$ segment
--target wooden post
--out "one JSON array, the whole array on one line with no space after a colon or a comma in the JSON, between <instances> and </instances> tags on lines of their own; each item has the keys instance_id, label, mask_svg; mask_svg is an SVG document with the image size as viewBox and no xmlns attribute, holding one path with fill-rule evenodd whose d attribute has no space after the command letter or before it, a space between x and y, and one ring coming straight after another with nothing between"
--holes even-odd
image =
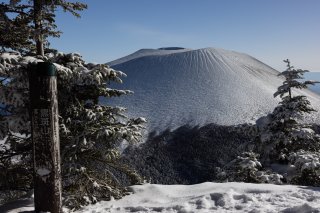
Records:
<instances>
[{"instance_id":1,"label":"wooden post","mask_svg":"<svg viewBox=\"0 0 320 213\"><path fill-rule=\"evenodd\" d=\"M35 212L45 212L58 213L62 212L61 197L61 178L60 155L59 129L58 118L57 84L56 70L53 63L43 62L39 62L38 64L31 67L29 76L30 90L30 110L32 125L33 154L34 162L34 194Z\"/></svg>"}]
</instances>

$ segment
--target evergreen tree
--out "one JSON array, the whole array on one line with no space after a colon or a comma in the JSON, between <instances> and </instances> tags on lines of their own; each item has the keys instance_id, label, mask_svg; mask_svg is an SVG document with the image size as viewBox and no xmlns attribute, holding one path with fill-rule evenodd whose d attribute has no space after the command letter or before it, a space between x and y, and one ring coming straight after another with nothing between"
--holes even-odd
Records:
<instances>
[{"instance_id":1,"label":"evergreen tree","mask_svg":"<svg viewBox=\"0 0 320 213\"><path fill-rule=\"evenodd\" d=\"M17 24L17 40L15 40L4 30L5 37L1 37L1 45L10 49L18 50L21 52L1 52L0 57L0 138L4 142L0 143L0 190L28 190L32 188L32 150L30 122L28 109L29 105L29 88L28 73L31 65L41 61L48 61L54 63L58 72L58 89L60 136L62 163L63 196L66 205L71 208L78 208L83 205L101 200L107 200L112 197L119 198L126 194L126 190L117 179L115 174L121 172L129 176L135 184L141 181L140 177L127 166L118 161L120 155L118 147L123 140L130 142L136 142L140 139L145 119L141 118L133 119L126 117L124 108L103 105L98 101L102 97L108 98L132 93L131 91L111 89L107 87L111 81L122 82L121 77L126 76L122 72L114 70L106 65L87 63L77 54L65 54L47 49L43 52L43 45L48 36L56 36L54 21L54 9L58 6L77 15L76 11L85 8L84 4L72 3L62 0L51 1L47 0L35 0L26 2L35 4L29 5L22 1L12 1L8 4L1 3L2 11L9 12L14 9L19 12L17 16L6 20L5 24L12 24L18 17L26 21L21 24ZM40 4L40 12L35 12L36 8L36 3ZM23 31L31 32L23 37ZM39 21L38 26L35 21ZM35 36L38 32L39 37Z\"/></svg>"},{"instance_id":2,"label":"evergreen tree","mask_svg":"<svg viewBox=\"0 0 320 213\"><path fill-rule=\"evenodd\" d=\"M283 61L287 64L287 69L278 75L286 77L283 83L274 94L274 97L280 96L281 101L274 111L268 115L257 120L257 126L259 138L255 143L255 146L251 147L249 152L245 152L229 163L220 171L218 176L220 180L243 181L247 182L270 183L280 184L284 182L305 185L319 186L320 182L320 135L316 134L311 125L302 122L306 113L311 113L315 111L312 107L306 96L300 95L294 95L294 89L302 89L319 82L315 81L303 81L303 75L308 70L294 69L290 64L288 59ZM270 167L270 164L280 164L284 164L280 167L287 168L279 174Z\"/></svg>"},{"instance_id":3,"label":"evergreen tree","mask_svg":"<svg viewBox=\"0 0 320 213\"><path fill-rule=\"evenodd\" d=\"M10 5L1 2L0 7L0 45L3 51L7 48L22 51L28 49L32 49L31 33L31 29L28 25L29 21L26 16L24 12L24 7L19 6L14 8ZM16 15L10 18L8 17L7 13L13 13Z\"/></svg>"},{"instance_id":4,"label":"evergreen tree","mask_svg":"<svg viewBox=\"0 0 320 213\"><path fill-rule=\"evenodd\" d=\"M72 13L75 17L80 17L78 11L80 11L87 8L87 5L80 2L72 2L64 0L30 0L26 1L18 0L10 0L0 4L0 47L5 48L22 51L28 51L33 50L38 55L44 55L44 46L48 46L47 38L50 36L59 37L61 33L55 29L58 27L55 24L55 12L57 8L61 8L65 11Z\"/></svg>"},{"instance_id":5,"label":"evergreen tree","mask_svg":"<svg viewBox=\"0 0 320 213\"><path fill-rule=\"evenodd\" d=\"M259 159L259 154L250 151L248 152L244 152L239 156L235 159L230 162L221 169L219 168L217 169L218 176L217 174L218 181L244 182L251 183L263 183L282 184L284 179L282 175L273 172L269 170L265 171Z\"/></svg>"},{"instance_id":6,"label":"evergreen tree","mask_svg":"<svg viewBox=\"0 0 320 213\"><path fill-rule=\"evenodd\" d=\"M312 107L310 102L305 95L294 95L294 89L302 89L307 88L308 85L314 85L318 81L303 81L303 75L308 70L295 69L290 65L290 61L288 59L283 61L287 64L287 70L278 75L284 76L285 80L275 93L274 97L280 96L281 101L271 114L264 118L260 119L260 123L265 123L260 127L261 133L261 146L259 147L259 151L263 156L262 162L266 165L272 163L278 163L291 165L291 171L288 171L287 178L288 181L294 183L302 184L304 183L297 180L303 180L307 176L313 176L312 180L308 179L308 184L319 182L319 175L316 175L319 166L309 166L319 161L320 141L320 136L316 134L311 125L303 122L305 114L309 114L315 111ZM316 158L309 157L311 156Z\"/></svg>"},{"instance_id":7,"label":"evergreen tree","mask_svg":"<svg viewBox=\"0 0 320 213\"><path fill-rule=\"evenodd\" d=\"M111 89L106 86L111 81L121 82L120 77L126 76L122 72L114 70L105 65L85 63L78 54L65 54L56 52L47 54L43 57L39 56L23 56L13 53L1 53L0 58L0 75L3 79L0 89L1 112L0 119L0 140L4 138L4 143L0 144L0 190L6 189L27 190L32 189L32 145L30 135L30 125L28 109L29 103L28 76L27 74L31 64L40 61L52 61L58 70L58 89L61 154L62 158L63 192L65 204L71 208L77 208L84 204L93 203L102 199L119 198L126 194L126 190L117 179L115 173L121 172L129 176L135 184L141 182L140 177L127 166L119 162L120 153L118 147L123 140L130 142L137 142L141 136L142 125L146 120L142 118L132 119L126 117L124 108L104 105L98 102L100 97L108 98L132 93L131 91Z\"/></svg>"},{"instance_id":8,"label":"evergreen tree","mask_svg":"<svg viewBox=\"0 0 320 213\"><path fill-rule=\"evenodd\" d=\"M288 153L302 149L313 151L317 150L319 146L318 140L313 131L310 125L301 123L301 120L306 113L312 113L314 110L306 96L300 95L293 96L293 89L302 89L307 88L308 85L313 85L319 82L313 81L302 81L303 75L308 70L295 69L290 65L290 61L288 59L283 61L287 64L287 70L279 74L279 76L284 76L285 80L283 83L274 94L274 97L280 96L282 100L279 104L269 116L269 121L266 128L262 134L261 138L263 143L271 145L270 149L271 159L284 162L288 162Z\"/></svg>"}]
</instances>

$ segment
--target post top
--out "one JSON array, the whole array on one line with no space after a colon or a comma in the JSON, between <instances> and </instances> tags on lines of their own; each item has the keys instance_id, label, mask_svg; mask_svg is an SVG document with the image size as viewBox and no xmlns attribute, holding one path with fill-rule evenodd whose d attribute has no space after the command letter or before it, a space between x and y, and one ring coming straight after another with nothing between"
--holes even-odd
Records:
<instances>
[{"instance_id":1,"label":"post top","mask_svg":"<svg viewBox=\"0 0 320 213\"><path fill-rule=\"evenodd\" d=\"M56 69L54 65L52 64L54 63L48 62L38 62L37 67L37 72L39 75L46 76L56 76Z\"/></svg>"}]
</instances>

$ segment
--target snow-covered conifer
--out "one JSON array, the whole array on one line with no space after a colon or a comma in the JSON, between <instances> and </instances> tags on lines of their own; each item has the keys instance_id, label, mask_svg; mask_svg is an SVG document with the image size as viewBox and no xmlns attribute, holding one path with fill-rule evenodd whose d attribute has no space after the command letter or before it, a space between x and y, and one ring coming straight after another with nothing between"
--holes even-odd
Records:
<instances>
[{"instance_id":1,"label":"snow-covered conifer","mask_svg":"<svg viewBox=\"0 0 320 213\"><path fill-rule=\"evenodd\" d=\"M50 0L31 0L27 1L17 0L11 0L0 3L0 45L3 49L7 48L13 50L17 50L20 52L30 52L30 50L34 51L39 55L44 55L44 46L48 46L47 38L50 36L59 37L61 32L56 29L57 27L55 23L55 13L58 8L60 8L68 12L77 17L80 17L79 11L81 11L87 8L86 4L76 1L58 0L54 1Z\"/></svg>"},{"instance_id":2,"label":"snow-covered conifer","mask_svg":"<svg viewBox=\"0 0 320 213\"><path fill-rule=\"evenodd\" d=\"M312 85L320 82L314 81L303 81L303 75L308 70L295 69L290 65L290 61L288 59L283 61L287 64L287 70L278 75L284 76L285 80L275 93L274 97L280 96L281 101L271 114L261 119L257 122L261 133L260 134L261 143L259 147L259 151L262 156L262 161L265 165L273 163L287 164L291 170L295 167L295 182L298 183L297 180L301 180L301 175L306 173L307 170L301 171L301 167L295 159L301 159L306 158L310 159L310 155L314 157L313 161L319 161L320 140L320 136L316 134L311 125L302 122L305 115L315 111L312 107L310 102L305 95L294 95L294 89L302 89L307 88L308 85ZM315 175L317 167L307 167L313 171L310 172ZM287 180L291 182L292 176L287 174ZM316 182L316 177L312 179Z\"/></svg>"},{"instance_id":3,"label":"snow-covered conifer","mask_svg":"<svg viewBox=\"0 0 320 213\"><path fill-rule=\"evenodd\" d=\"M295 170L296 173L291 178L290 182L295 184L313 186L320 186L320 154L319 150L317 151L309 151L299 150L298 152L294 152L290 153L289 158L290 163Z\"/></svg>"},{"instance_id":4,"label":"snow-covered conifer","mask_svg":"<svg viewBox=\"0 0 320 213\"><path fill-rule=\"evenodd\" d=\"M287 69L278 75L286 77L283 83L274 94L274 97L280 96L281 101L277 107L268 115L257 120L256 127L258 138L251 147L257 154L251 152L245 152L240 156L228 164L221 173L220 177L230 180L250 182L269 183L279 184L286 182L308 185L319 185L320 175L319 165L320 135L316 134L313 129L313 125L304 123L303 120L306 113L312 113L314 110L306 96L300 95L294 95L294 90L307 88L308 85L312 85L320 82L314 81L303 81L303 75L308 70L294 69L290 64L288 59L283 61L287 64ZM281 166L276 164L285 164Z\"/></svg>"},{"instance_id":5,"label":"snow-covered conifer","mask_svg":"<svg viewBox=\"0 0 320 213\"><path fill-rule=\"evenodd\" d=\"M2 81L0 89L1 114L0 119L1 130L0 138L5 140L0 149L0 156L1 178L0 184L1 188L13 186L24 189L32 188L32 162L31 158L32 148L30 136L30 125L28 109L29 103L28 77L27 72L31 64L40 61L51 61L56 66L58 74L58 92L60 124L62 167L64 194L67 206L76 207L102 199L119 198L125 194L125 190L120 184L114 174L115 171L122 172L130 176L136 183L140 181L138 175L127 166L122 164L118 161L119 155L118 146L122 141L135 142L139 140L145 119L141 118L131 119L126 116L124 108L103 105L99 102L99 98L103 97L107 98L133 93L128 90L119 90L108 88L108 82L113 81L121 82L124 73L114 70L106 65L85 63L79 54L64 54L55 51L47 54L43 57L23 56L17 53L1 53L0 58L0 72Z\"/></svg>"},{"instance_id":6,"label":"snow-covered conifer","mask_svg":"<svg viewBox=\"0 0 320 213\"><path fill-rule=\"evenodd\" d=\"M301 122L305 114L315 111L312 107L310 102L306 96L301 95L293 96L294 89L300 89L307 88L308 85L312 85L319 82L313 81L302 81L303 75L308 70L295 69L290 65L290 61L288 59L283 61L287 63L287 70L278 75L284 76L285 80L275 93L274 97L280 96L282 100L274 110L268 117L268 121L261 133L261 142L268 147L269 153L272 161L288 162L288 156L290 152L299 150L300 149L314 151L318 150L320 146L319 141L319 136L315 134L310 125Z\"/></svg>"},{"instance_id":7,"label":"snow-covered conifer","mask_svg":"<svg viewBox=\"0 0 320 213\"><path fill-rule=\"evenodd\" d=\"M222 178L223 177L228 181L246 182L250 182L257 183L259 182L256 174L262 167L261 163L258 160L259 155L253 152L244 152L239 156L235 159L229 163L222 169L218 175L218 177Z\"/></svg>"},{"instance_id":8,"label":"snow-covered conifer","mask_svg":"<svg viewBox=\"0 0 320 213\"><path fill-rule=\"evenodd\" d=\"M141 181L139 176L127 166L117 161L120 155L118 148L121 141L135 142L139 140L145 119L141 118L131 119L126 116L124 108L102 105L99 101L100 97L108 98L133 93L128 90L120 90L108 88L109 82L114 81L120 83L125 74L111 68L104 64L87 63L76 53L66 54L53 50L46 49L48 36L59 36L60 32L56 30L55 19L55 12L58 7L79 17L77 12L86 8L86 4L64 0L53 1L49 0L37 0L27 1L15 0L8 3L0 3L0 45L5 50L15 50L19 52L1 51L0 56L0 140L4 140L0 145L0 189L5 189L27 190L32 188L32 149L29 111L29 86L28 73L34 63L45 61L54 63L57 70L61 154L62 162L63 197L65 198L65 204L71 208L75 208L104 199L119 198L125 194L126 190L117 179L115 173L121 172L126 174L136 183Z\"/></svg>"},{"instance_id":9,"label":"snow-covered conifer","mask_svg":"<svg viewBox=\"0 0 320 213\"><path fill-rule=\"evenodd\" d=\"M222 169L218 168L218 173L217 175L218 181L232 181L241 182L262 183L283 184L284 179L283 176L270 170L264 170L263 166L259 160L259 154L250 151L248 152L244 152L239 156L235 159L229 163Z\"/></svg>"}]
</instances>

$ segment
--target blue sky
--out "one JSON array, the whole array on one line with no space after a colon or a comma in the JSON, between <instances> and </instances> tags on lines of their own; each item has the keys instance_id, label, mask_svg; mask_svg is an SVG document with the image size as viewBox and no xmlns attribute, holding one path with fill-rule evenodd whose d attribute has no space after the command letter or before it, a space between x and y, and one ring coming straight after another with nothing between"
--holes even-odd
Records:
<instances>
[{"instance_id":1,"label":"blue sky","mask_svg":"<svg viewBox=\"0 0 320 213\"><path fill-rule=\"evenodd\" d=\"M320 0L91 0L87 2L89 10L83 11L81 20L58 11L57 18L57 26L63 33L59 39L51 39L51 47L67 52L80 52L86 61L104 63L129 54L141 48L155 48L173 46L192 48L216 47L248 53L254 57L281 71L286 68L282 60L288 58L296 68L308 69L312 71L320 71Z\"/></svg>"}]
</instances>

